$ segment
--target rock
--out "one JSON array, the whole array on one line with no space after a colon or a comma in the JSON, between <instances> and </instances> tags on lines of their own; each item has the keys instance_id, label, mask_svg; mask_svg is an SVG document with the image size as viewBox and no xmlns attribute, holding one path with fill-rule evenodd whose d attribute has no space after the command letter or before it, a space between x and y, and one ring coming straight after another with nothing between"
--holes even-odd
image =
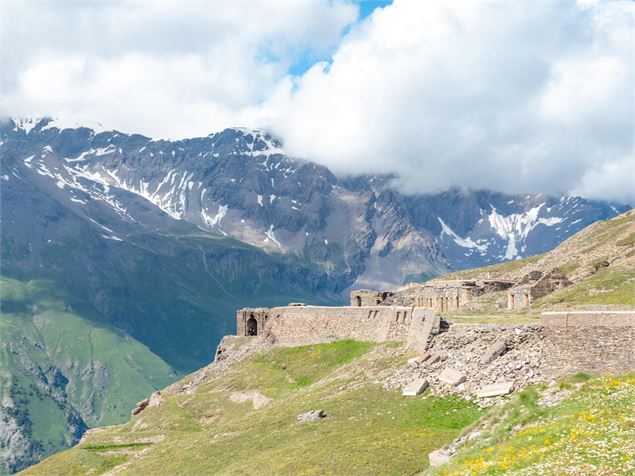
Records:
<instances>
[{"instance_id":1,"label":"rock","mask_svg":"<svg viewBox=\"0 0 635 476\"><path fill-rule=\"evenodd\" d=\"M402 396L416 396L420 394L428 387L429 383L426 379L420 378L413 381L405 387L404 387L402 392Z\"/></svg>"},{"instance_id":2,"label":"rock","mask_svg":"<svg viewBox=\"0 0 635 476\"><path fill-rule=\"evenodd\" d=\"M506 395L512 392L514 386L513 382L502 382L483 386L477 393L477 398L485 398Z\"/></svg>"},{"instance_id":3,"label":"rock","mask_svg":"<svg viewBox=\"0 0 635 476\"><path fill-rule=\"evenodd\" d=\"M481 365L487 365L499 356L503 354L507 348L505 341L499 340L493 345L484 352L481 357Z\"/></svg>"},{"instance_id":4,"label":"rock","mask_svg":"<svg viewBox=\"0 0 635 476\"><path fill-rule=\"evenodd\" d=\"M267 397L259 391L255 390L251 390L253 391L237 392L233 393L229 395L229 400L235 403L243 403L247 401L251 401L253 408L257 410L265 407L271 403L274 400L268 397Z\"/></svg>"},{"instance_id":5,"label":"rock","mask_svg":"<svg viewBox=\"0 0 635 476\"><path fill-rule=\"evenodd\" d=\"M137 402L137 403L135 407L131 412L132 415L136 415L140 413L147 407L149 403L149 399L147 398Z\"/></svg>"},{"instance_id":6,"label":"rock","mask_svg":"<svg viewBox=\"0 0 635 476\"><path fill-rule=\"evenodd\" d=\"M161 393L157 391L157 392L152 393L149 399L148 407L160 407L164 405L165 403L165 399Z\"/></svg>"},{"instance_id":7,"label":"rock","mask_svg":"<svg viewBox=\"0 0 635 476\"><path fill-rule=\"evenodd\" d=\"M437 363L443 359L443 356L437 353L435 353L433 352L428 360L428 363L431 364Z\"/></svg>"},{"instance_id":8,"label":"rock","mask_svg":"<svg viewBox=\"0 0 635 476\"><path fill-rule=\"evenodd\" d=\"M432 451L429 455L429 462L431 467L437 467L442 465L446 463L450 460L450 455L447 451L443 449Z\"/></svg>"},{"instance_id":9,"label":"rock","mask_svg":"<svg viewBox=\"0 0 635 476\"><path fill-rule=\"evenodd\" d=\"M466 377L461 373L457 371L450 367L446 367L441 373L438 378L442 382L448 383L452 385L456 386L460 384L465 381Z\"/></svg>"},{"instance_id":10,"label":"rock","mask_svg":"<svg viewBox=\"0 0 635 476\"><path fill-rule=\"evenodd\" d=\"M297 420L301 423L310 423L326 417L324 411L320 409L314 410L301 414L297 416Z\"/></svg>"}]
</instances>

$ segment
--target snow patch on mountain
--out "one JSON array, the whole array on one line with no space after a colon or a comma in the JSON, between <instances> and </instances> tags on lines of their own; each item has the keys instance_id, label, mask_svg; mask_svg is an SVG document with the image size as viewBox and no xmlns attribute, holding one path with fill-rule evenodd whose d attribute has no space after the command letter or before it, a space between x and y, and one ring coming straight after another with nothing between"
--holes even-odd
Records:
<instances>
[{"instance_id":1,"label":"snow patch on mountain","mask_svg":"<svg viewBox=\"0 0 635 476\"><path fill-rule=\"evenodd\" d=\"M222 219L226 216L228 209L228 205L219 205L218 211L216 215L212 217L207 214L205 210L201 210L201 217L203 221L207 226L212 227L220 226Z\"/></svg>"},{"instance_id":2,"label":"snow patch on mountain","mask_svg":"<svg viewBox=\"0 0 635 476\"><path fill-rule=\"evenodd\" d=\"M280 249L282 252L282 247L279 241L276 239L274 231L274 226L273 223L265 233L266 237L264 241L265 242L269 241L270 240L277 245Z\"/></svg>"},{"instance_id":3,"label":"snow patch on mountain","mask_svg":"<svg viewBox=\"0 0 635 476\"><path fill-rule=\"evenodd\" d=\"M517 244L525 240L531 231L539 225L553 226L564 221L559 217L539 217L540 211L545 205L545 203L538 205L523 213L512 214L505 216L498 213L495 207L491 205L492 210L488 217L489 225L499 237L507 241L507 246L505 254L503 258L509 260L519 257L519 253L517 248Z\"/></svg>"},{"instance_id":4,"label":"snow patch on mountain","mask_svg":"<svg viewBox=\"0 0 635 476\"><path fill-rule=\"evenodd\" d=\"M81 121L57 117L47 118L48 122L42 127L42 131L55 128L59 130L83 128L87 128L92 130L96 134L103 132L107 132L112 130L105 127L99 122L83 120Z\"/></svg>"},{"instance_id":5,"label":"snow patch on mountain","mask_svg":"<svg viewBox=\"0 0 635 476\"><path fill-rule=\"evenodd\" d=\"M487 244L478 244L474 242L471 238L463 238L456 234L439 216L437 218L441 225L442 229L442 233L448 236L453 239L456 244L464 248L475 249L483 253L487 250L488 246Z\"/></svg>"},{"instance_id":6,"label":"snow patch on mountain","mask_svg":"<svg viewBox=\"0 0 635 476\"><path fill-rule=\"evenodd\" d=\"M29 134L31 130L37 126L44 118L40 117L20 118L12 117L11 119L15 125L14 129L15 131L19 130L23 130L27 134Z\"/></svg>"}]
</instances>

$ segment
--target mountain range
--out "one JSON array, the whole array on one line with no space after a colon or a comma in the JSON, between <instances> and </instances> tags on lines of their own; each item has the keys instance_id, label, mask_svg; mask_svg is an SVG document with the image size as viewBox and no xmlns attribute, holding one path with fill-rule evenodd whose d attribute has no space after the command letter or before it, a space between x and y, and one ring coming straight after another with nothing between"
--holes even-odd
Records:
<instances>
[{"instance_id":1,"label":"mountain range","mask_svg":"<svg viewBox=\"0 0 635 476\"><path fill-rule=\"evenodd\" d=\"M180 140L161 140L48 118L6 119L0 123L1 275L0 416L0 457L12 473L60 449L75 443L87 427L124 421L134 401L210 361L220 336L233 333L234 309L246 306L286 304L289 300L339 304L350 289L363 287L392 288L409 281L421 281L446 272L511 260L547 251L591 223L625 212L630 206L563 196L517 195L455 189L436 193L402 194L397 176L337 176L324 166L286 155L282 143L266 131L232 128L204 137Z\"/></svg>"}]
</instances>

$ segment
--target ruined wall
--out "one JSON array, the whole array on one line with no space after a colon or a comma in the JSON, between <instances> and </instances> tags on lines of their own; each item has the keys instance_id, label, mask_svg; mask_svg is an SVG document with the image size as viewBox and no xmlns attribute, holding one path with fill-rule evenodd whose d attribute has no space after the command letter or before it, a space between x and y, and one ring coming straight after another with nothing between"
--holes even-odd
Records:
<instances>
[{"instance_id":1,"label":"ruined wall","mask_svg":"<svg viewBox=\"0 0 635 476\"><path fill-rule=\"evenodd\" d=\"M614 372L621 373L635 370L635 311L615 311L609 312L576 311L572 312L544 312L540 319L544 327L545 345L545 358L543 362L543 372L556 376L565 375L581 371L600 373Z\"/></svg>"},{"instance_id":2,"label":"ruined wall","mask_svg":"<svg viewBox=\"0 0 635 476\"><path fill-rule=\"evenodd\" d=\"M456 311L470 306L472 302L473 298L489 293L509 289L514 283L506 281L489 280L475 281L470 281L459 280L455 281L437 281L432 284L423 285L409 292L413 297L414 305L427 308L439 312Z\"/></svg>"},{"instance_id":3,"label":"ruined wall","mask_svg":"<svg viewBox=\"0 0 635 476\"><path fill-rule=\"evenodd\" d=\"M556 290L561 289L572 284L564 273L558 268L554 268L549 273L545 274L539 271L534 271L523 277L521 281L508 292L508 309L512 310L530 306L532 300L548 295Z\"/></svg>"},{"instance_id":4,"label":"ruined wall","mask_svg":"<svg viewBox=\"0 0 635 476\"><path fill-rule=\"evenodd\" d=\"M257 322L258 335L263 335L278 345L301 345L347 339L378 342L393 341L406 342L414 348L424 350L431 329L435 329L433 323L424 326L424 320L436 317L438 326L438 316L426 309L401 306L326 307L316 306L289 306L274 308L247 308L237 311L237 335L249 336L249 322L251 318Z\"/></svg>"},{"instance_id":5,"label":"ruined wall","mask_svg":"<svg viewBox=\"0 0 635 476\"><path fill-rule=\"evenodd\" d=\"M378 305L382 303L389 297L393 296L394 292L382 291L375 291L364 289L360 290L354 291L350 293L350 305L354 307L370 306L374 306Z\"/></svg>"}]
</instances>

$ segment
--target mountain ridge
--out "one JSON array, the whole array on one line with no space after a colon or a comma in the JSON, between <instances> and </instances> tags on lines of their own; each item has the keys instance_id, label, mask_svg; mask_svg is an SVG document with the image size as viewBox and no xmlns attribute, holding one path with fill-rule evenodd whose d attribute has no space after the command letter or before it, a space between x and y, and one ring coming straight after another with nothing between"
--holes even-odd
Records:
<instances>
[{"instance_id":1,"label":"mountain ridge","mask_svg":"<svg viewBox=\"0 0 635 476\"><path fill-rule=\"evenodd\" d=\"M392 176L337 177L325 167L311 162L286 156L281 142L263 130L228 129L202 137L175 141L155 140L139 135L77 129L59 129L53 120L42 119L25 131L14 122L11 131L40 146L28 165L58 181L58 187L73 188L81 195L78 182L89 180L102 186L106 195L105 187L129 191L146 199L174 218L185 220L209 232L232 237L271 252L297 255L333 275L333 262L340 262L339 287L346 290L352 286L387 287L398 285L411 276L434 274L528 256L546 251L588 224L624 212L628 206L586 200L578 197L547 197L540 195L508 195L485 191L466 191L456 188L443 192L412 195L400 194ZM47 165L53 158L36 156L59 155L57 164Z\"/></svg>"}]
</instances>

